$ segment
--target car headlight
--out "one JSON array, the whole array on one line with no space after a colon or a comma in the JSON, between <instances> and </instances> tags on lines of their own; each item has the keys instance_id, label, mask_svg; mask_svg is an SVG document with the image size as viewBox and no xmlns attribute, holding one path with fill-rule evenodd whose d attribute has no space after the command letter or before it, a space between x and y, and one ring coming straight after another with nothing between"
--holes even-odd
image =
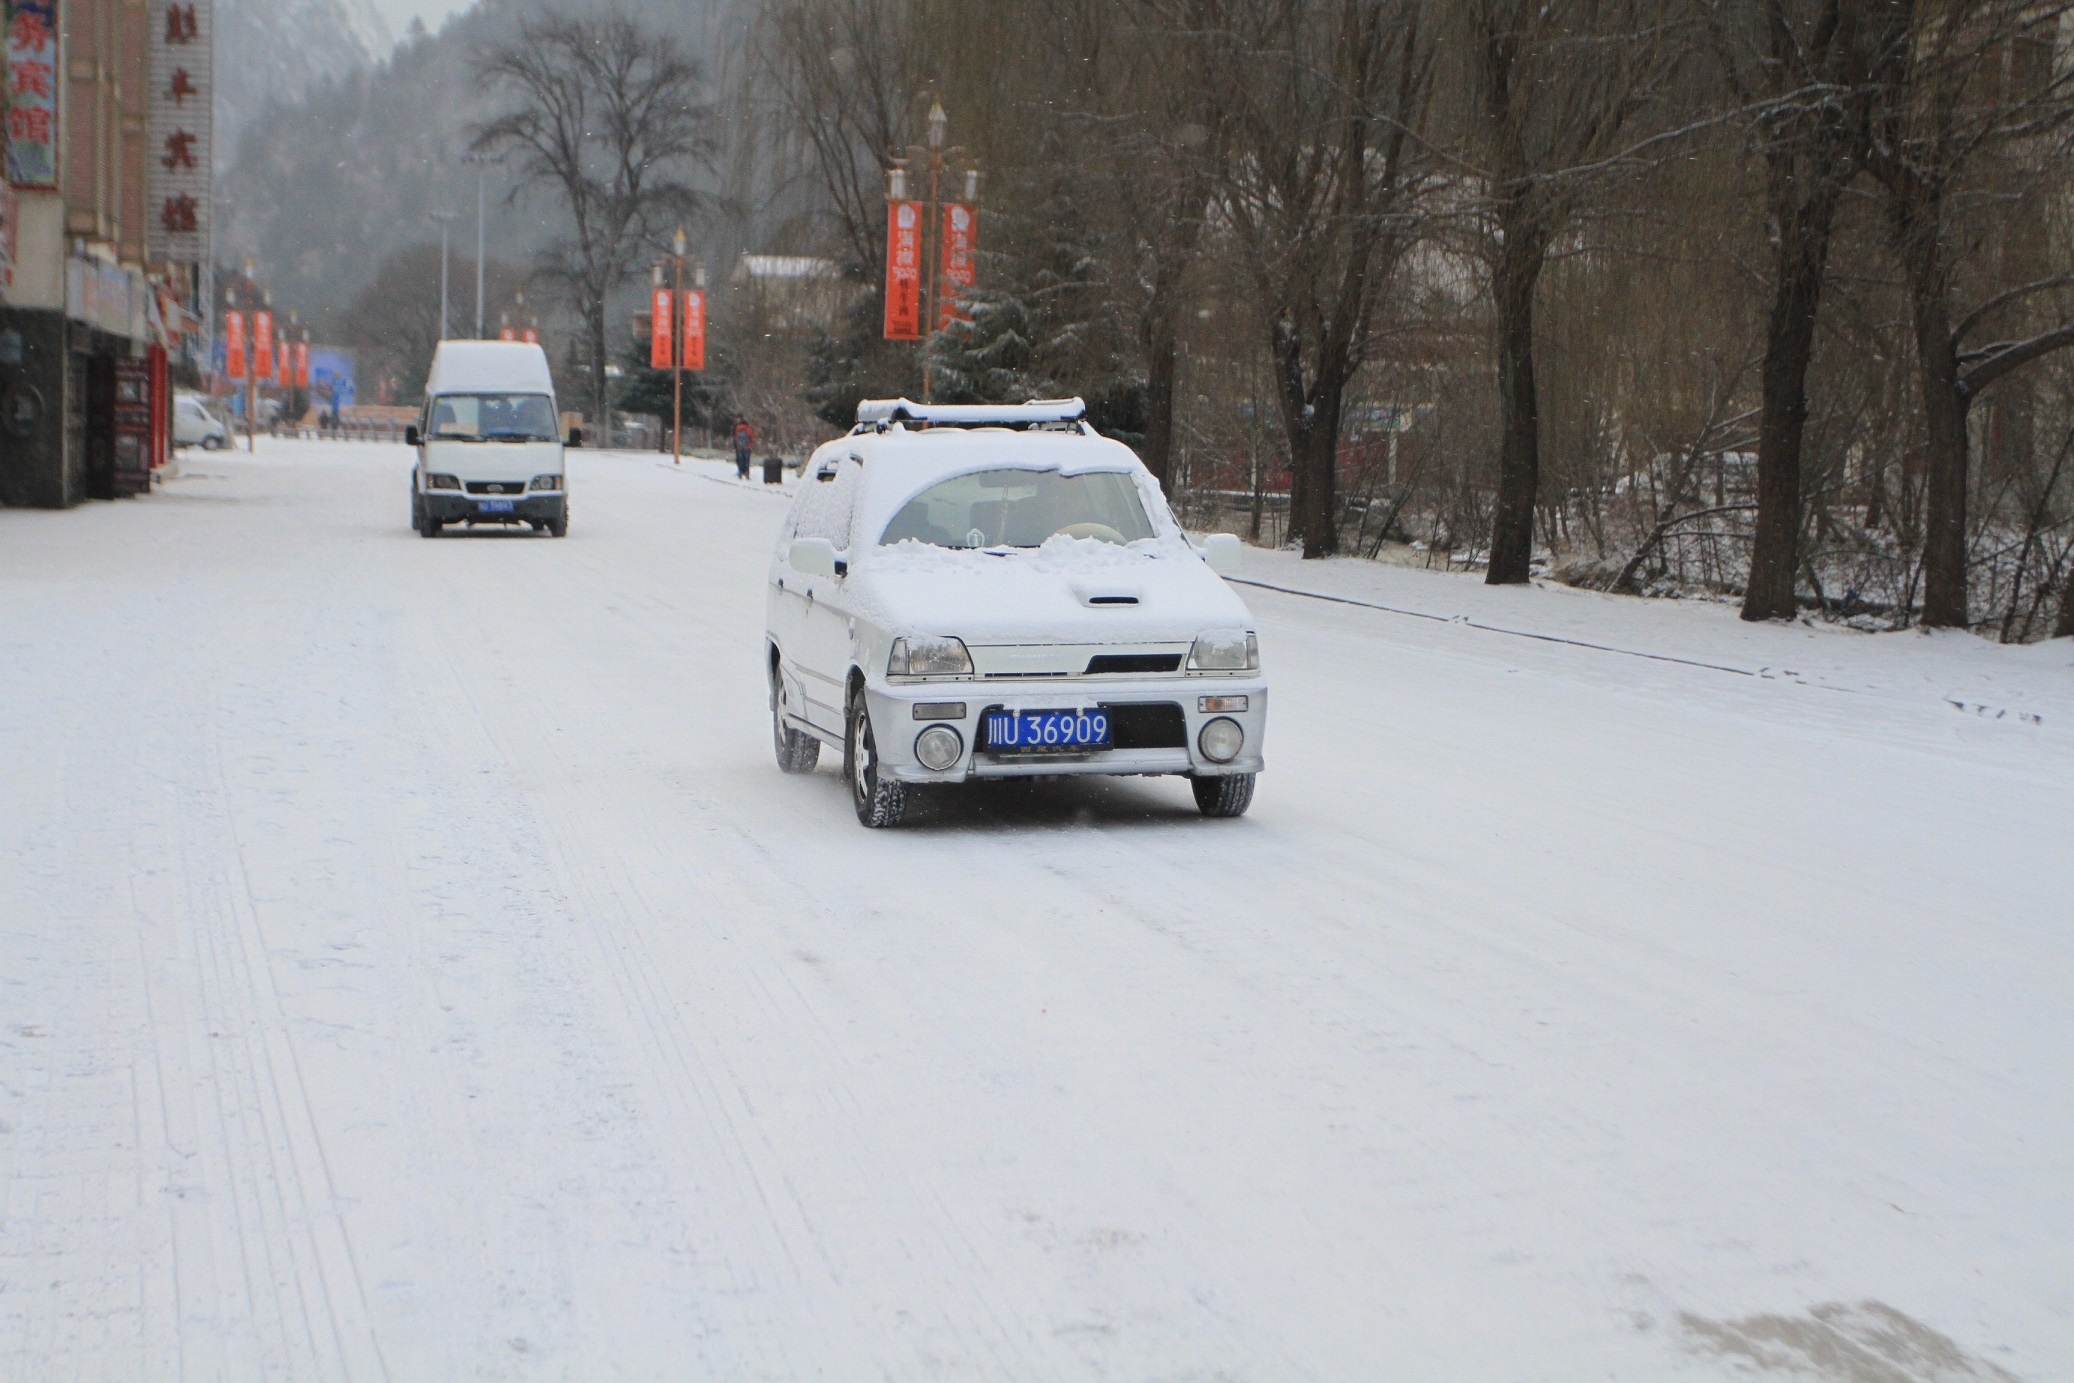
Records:
<instances>
[{"instance_id":1,"label":"car headlight","mask_svg":"<svg viewBox=\"0 0 2074 1383\"><path fill-rule=\"evenodd\" d=\"M561 491L563 477L558 474L545 474L536 476L530 482L529 489L535 491Z\"/></svg>"},{"instance_id":2,"label":"car headlight","mask_svg":"<svg viewBox=\"0 0 2074 1383\"><path fill-rule=\"evenodd\" d=\"M1199 732L1198 745L1204 757L1216 763L1227 763L1236 758L1244 744L1244 731L1238 723L1228 718L1220 717L1207 722Z\"/></svg>"},{"instance_id":3,"label":"car headlight","mask_svg":"<svg viewBox=\"0 0 2074 1383\"><path fill-rule=\"evenodd\" d=\"M1208 671L1255 671L1260 667L1257 640L1253 633L1240 630L1214 630L1201 633L1194 643L1187 664L1189 670Z\"/></svg>"},{"instance_id":4,"label":"car headlight","mask_svg":"<svg viewBox=\"0 0 2074 1383\"><path fill-rule=\"evenodd\" d=\"M889 675L924 677L970 675L974 669L968 650L961 640L954 637L919 636L896 638L893 643L887 669Z\"/></svg>"},{"instance_id":5,"label":"car headlight","mask_svg":"<svg viewBox=\"0 0 2074 1383\"><path fill-rule=\"evenodd\" d=\"M458 491L463 488L458 478L451 474L427 474L426 481L426 490L449 490Z\"/></svg>"},{"instance_id":6,"label":"car headlight","mask_svg":"<svg viewBox=\"0 0 2074 1383\"><path fill-rule=\"evenodd\" d=\"M944 771L955 767L962 753L963 743L957 731L946 725L934 725L922 731L915 740L915 753L918 760L924 767L932 771Z\"/></svg>"}]
</instances>

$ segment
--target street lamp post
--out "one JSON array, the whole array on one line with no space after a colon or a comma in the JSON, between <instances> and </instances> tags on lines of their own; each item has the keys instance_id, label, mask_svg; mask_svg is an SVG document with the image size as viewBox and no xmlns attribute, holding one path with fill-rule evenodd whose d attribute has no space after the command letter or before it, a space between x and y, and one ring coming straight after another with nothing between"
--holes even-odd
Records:
<instances>
[{"instance_id":1,"label":"street lamp post","mask_svg":"<svg viewBox=\"0 0 2074 1383\"><path fill-rule=\"evenodd\" d=\"M431 218L439 222L441 230L440 328L439 340L444 341L449 338L449 231L451 223L459 217L459 213L448 211L430 213Z\"/></svg>"},{"instance_id":2,"label":"street lamp post","mask_svg":"<svg viewBox=\"0 0 2074 1383\"><path fill-rule=\"evenodd\" d=\"M928 271L923 338L923 389L925 402L933 402L933 364L930 350L937 329L939 281L942 270L942 243L940 221L941 179L944 161L943 148L949 120L939 101L933 100L926 122L930 177L929 200L923 229L925 250L924 263Z\"/></svg>"},{"instance_id":3,"label":"street lamp post","mask_svg":"<svg viewBox=\"0 0 2074 1383\"><path fill-rule=\"evenodd\" d=\"M688 344L684 327L688 320L684 300L684 270L687 241L685 230L680 225L675 232L672 240L675 264L675 290L672 300L672 314L675 320L668 325L673 342L672 358L673 368L673 422L672 431L673 465L681 466L682 379L685 348Z\"/></svg>"},{"instance_id":4,"label":"street lamp post","mask_svg":"<svg viewBox=\"0 0 2074 1383\"><path fill-rule=\"evenodd\" d=\"M464 161L474 165L478 173L477 241L475 297L475 340L484 337L485 304L485 180L487 167L503 163L502 157L478 153L464 154Z\"/></svg>"}]
</instances>

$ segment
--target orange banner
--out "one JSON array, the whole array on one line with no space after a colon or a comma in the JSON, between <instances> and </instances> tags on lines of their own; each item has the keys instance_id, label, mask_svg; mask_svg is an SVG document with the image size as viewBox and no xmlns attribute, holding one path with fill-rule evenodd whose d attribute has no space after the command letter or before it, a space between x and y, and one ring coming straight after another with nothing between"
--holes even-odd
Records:
<instances>
[{"instance_id":1,"label":"orange banner","mask_svg":"<svg viewBox=\"0 0 2074 1383\"><path fill-rule=\"evenodd\" d=\"M703 371L706 367L706 310L705 293L701 288L686 291L684 307L683 363L686 370Z\"/></svg>"},{"instance_id":2,"label":"orange banner","mask_svg":"<svg viewBox=\"0 0 2074 1383\"><path fill-rule=\"evenodd\" d=\"M300 341L295 344L293 382L294 387L307 390L310 386L310 356L308 342Z\"/></svg>"},{"instance_id":3,"label":"orange banner","mask_svg":"<svg viewBox=\"0 0 2074 1383\"><path fill-rule=\"evenodd\" d=\"M942 272L939 293L938 330L945 329L954 321L968 320L969 291L976 282L977 217L975 208L954 202L945 206L942 230Z\"/></svg>"},{"instance_id":4,"label":"orange banner","mask_svg":"<svg viewBox=\"0 0 2074 1383\"><path fill-rule=\"evenodd\" d=\"M275 364L272 313L261 310L253 315L253 373L257 379L272 379L275 375Z\"/></svg>"},{"instance_id":5,"label":"orange banner","mask_svg":"<svg viewBox=\"0 0 2074 1383\"><path fill-rule=\"evenodd\" d=\"M521 334L523 341L530 344L538 344L540 337L537 328L528 327L523 330Z\"/></svg>"},{"instance_id":6,"label":"orange banner","mask_svg":"<svg viewBox=\"0 0 2074 1383\"><path fill-rule=\"evenodd\" d=\"M246 346L244 313L237 311L227 311L225 315L225 339L226 345L225 376L232 379L243 379L246 374Z\"/></svg>"},{"instance_id":7,"label":"orange banner","mask_svg":"<svg viewBox=\"0 0 2074 1383\"><path fill-rule=\"evenodd\" d=\"M652 291L651 314L651 369L672 369L674 362L674 345L673 338L674 316L673 293L668 289L657 288Z\"/></svg>"},{"instance_id":8,"label":"orange banner","mask_svg":"<svg viewBox=\"0 0 2074 1383\"><path fill-rule=\"evenodd\" d=\"M516 329L507 326L500 329L500 340L506 342L516 342L518 338Z\"/></svg>"},{"instance_id":9,"label":"orange banner","mask_svg":"<svg viewBox=\"0 0 2074 1383\"><path fill-rule=\"evenodd\" d=\"M920 280L922 253L922 205L919 201L889 202L887 266L884 336L890 340L917 340L921 335Z\"/></svg>"}]
</instances>

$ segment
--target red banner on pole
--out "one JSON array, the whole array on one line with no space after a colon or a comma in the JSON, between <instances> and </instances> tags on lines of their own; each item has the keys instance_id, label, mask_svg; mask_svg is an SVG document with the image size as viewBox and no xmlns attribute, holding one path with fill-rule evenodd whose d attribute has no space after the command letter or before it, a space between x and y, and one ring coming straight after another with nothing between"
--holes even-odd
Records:
<instances>
[{"instance_id":1,"label":"red banner on pole","mask_svg":"<svg viewBox=\"0 0 2074 1383\"><path fill-rule=\"evenodd\" d=\"M527 327L521 332L521 339L525 342L531 344L538 344L540 338L537 328Z\"/></svg>"},{"instance_id":2,"label":"red banner on pole","mask_svg":"<svg viewBox=\"0 0 2074 1383\"><path fill-rule=\"evenodd\" d=\"M702 289L692 289L685 292L683 351L684 369L702 372L706 367L706 309L705 294Z\"/></svg>"},{"instance_id":3,"label":"red banner on pole","mask_svg":"<svg viewBox=\"0 0 2074 1383\"><path fill-rule=\"evenodd\" d=\"M507 326L500 329L500 340L506 342L515 342L519 339L515 328Z\"/></svg>"},{"instance_id":4,"label":"red banner on pole","mask_svg":"<svg viewBox=\"0 0 2074 1383\"><path fill-rule=\"evenodd\" d=\"M977 217L975 209L967 205L952 203L945 206L943 226L942 279L939 294L939 330L947 328L953 321L967 320L968 292L976 282Z\"/></svg>"},{"instance_id":5,"label":"red banner on pole","mask_svg":"<svg viewBox=\"0 0 2074 1383\"><path fill-rule=\"evenodd\" d=\"M659 288L652 290L651 313L651 369L671 369L674 362L673 338L674 314L673 294L671 290Z\"/></svg>"},{"instance_id":6,"label":"red banner on pole","mask_svg":"<svg viewBox=\"0 0 2074 1383\"><path fill-rule=\"evenodd\" d=\"M922 255L922 206L921 202L904 200L889 203L888 251L884 335L888 340L917 340L920 336L920 275Z\"/></svg>"},{"instance_id":7,"label":"red banner on pole","mask_svg":"<svg viewBox=\"0 0 2074 1383\"><path fill-rule=\"evenodd\" d=\"M275 375L275 366L272 313L261 310L253 315L253 372L256 379L272 379Z\"/></svg>"},{"instance_id":8,"label":"red banner on pole","mask_svg":"<svg viewBox=\"0 0 2074 1383\"><path fill-rule=\"evenodd\" d=\"M225 339L226 345L225 376L231 379L243 379L246 374L246 346L244 313L237 311L227 311L225 315Z\"/></svg>"},{"instance_id":9,"label":"red banner on pole","mask_svg":"<svg viewBox=\"0 0 2074 1383\"><path fill-rule=\"evenodd\" d=\"M298 341L294 348L294 366L293 381L294 387L307 390L310 386L310 357L309 346L306 341Z\"/></svg>"}]
</instances>

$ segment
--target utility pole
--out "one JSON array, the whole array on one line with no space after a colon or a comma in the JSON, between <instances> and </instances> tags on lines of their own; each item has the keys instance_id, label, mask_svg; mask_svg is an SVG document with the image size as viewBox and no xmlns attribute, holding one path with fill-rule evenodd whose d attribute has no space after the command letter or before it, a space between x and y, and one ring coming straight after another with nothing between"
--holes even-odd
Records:
<instances>
[{"instance_id":1,"label":"utility pole","mask_svg":"<svg viewBox=\"0 0 2074 1383\"><path fill-rule=\"evenodd\" d=\"M941 273L942 240L940 224L941 178L943 167L943 147L949 119L938 100L933 100L927 119L927 145L929 152L930 182L928 208L924 223L925 314L923 328L923 402L933 402L933 367L930 350L937 327L938 296Z\"/></svg>"},{"instance_id":2,"label":"utility pole","mask_svg":"<svg viewBox=\"0 0 2074 1383\"><path fill-rule=\"evenodd\" d=\"M478 153L464 154L464 161L475 165L478 175L477 241L475 297L475 339L483 339L485 320L485 180L487 167L504 162L501 157Z\"/></svg>"},{"instance_id":3,"label":"utility pole","mask_svg":"<svg viewBox=\"0 0 2074 1383\"><path fill-rule=\"evenodd\" d=\"M672 302L672 314L675 319L668 325L673 341L673 422L672 427L673 465L681 466L682 379L686 341L683 326L687 319L684 295L684 271L687 237L682 225L674 232L673 243L675 266L675 290Z\"/></svg>"},{"instance_id":4,"label":"utility pole","mask_svg":"<svg viewBox=\"0 0 2074 1383\"><path fill-rule=\"evenodd\" d=\"M448 211L430 213L431 218L439 222L441 230L440 328L439 339L443 341L449 339L449 231L451 222L458 219L459 213Z\"/></svg>"}]
</instances>

